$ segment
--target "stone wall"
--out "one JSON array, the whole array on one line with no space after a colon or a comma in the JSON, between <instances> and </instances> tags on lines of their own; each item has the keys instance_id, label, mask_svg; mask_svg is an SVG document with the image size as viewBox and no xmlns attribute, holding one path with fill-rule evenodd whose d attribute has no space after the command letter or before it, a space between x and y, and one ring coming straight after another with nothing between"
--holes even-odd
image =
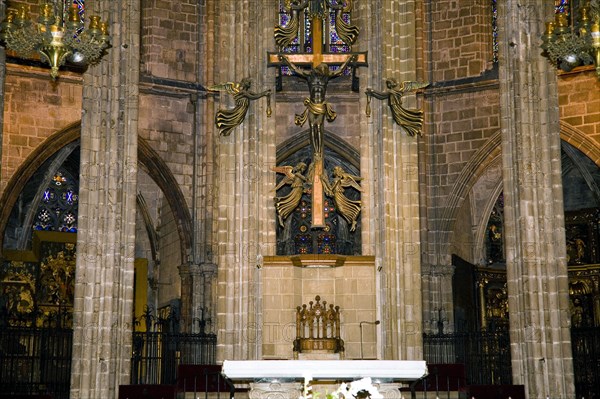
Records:
<instances>
[{"instance_id":1,"label":"stone wall","mask_svg":"<svg viewBox=\"0 0 600 399\"><path fill-rule=\"evenodd\" d=\"M198 14L197 1L187 0L181 1L154 0L145 2L142 8L142 27L141 72L155 77L194 82L198 77L197 51L198 47L198 30L202 25L198 24Z\"/></svg>"},{"instance_id":2,"label":"stone wall","mask_svg":"<svg viewBox=\"0 0 600 399\"><path fill-rule=\"evenodd\" d=\"M81 117L81 101L82 97L81 80L79 76L66 73L62 74L60 84L53 83L47 70L18 67L8 64L5 85L5 97L4 120L2 142L2 158L0 176L0 195L2 195L7 183L25 159L29 155L48 137L73 123L80 121Z\"/></svg>"},{"instance_id":3,"label":"stone wall","mask_svg":"<svg viewBox=\"0 0 600 399\"><path fill-rule=\"evenodd\" d=\"M289 260L285 261L280 257L273 257L277 259L266 261L260 272L263 286L262 305L264 314L260 337L257 342L262 342L263 359L291 359L293 355L293 341L296 337L296 307L314 301L318 294L323 301L340 307L341 337L345 343L345 358L350 359L361 358L361 345L363 358L377 358L376 333L376 325L363 324L362 346L361 339L360 322L373 322L377 319L376 298L376 269L373 261L368 264L353 264L350 256L342 267L294 267Z\"/></svg>"},{"instance_id":4,"label":"stone wall","mask_svg":"<svg viewBox=\"0 0 600 399\"><path fill-rule=\"evenodd\" d=\"M588 72L577 74L562 74L559 78L559 109L561 118L561 122L567 124L584 133L587 137L598 145L600 142L600 81L593 69ZM600 165L598 160L593 161ZM571 143L577 147L577 143Z\"/></svg>"},{"instance_id":5,"label":"stone wall","mask_svg":"<svg viewBox=\"0 0 600 399\"><path fill-rule=\"evenodd\" d=\"M491 23L492 13L491 2L486 0L464 1L450 0L432 1L431 18L432 24L431 31L432 39L431 43L432 71L433 81L449 81L469 77L477 76L492 66L492 32Z\"/></svg>"}]
</instances>

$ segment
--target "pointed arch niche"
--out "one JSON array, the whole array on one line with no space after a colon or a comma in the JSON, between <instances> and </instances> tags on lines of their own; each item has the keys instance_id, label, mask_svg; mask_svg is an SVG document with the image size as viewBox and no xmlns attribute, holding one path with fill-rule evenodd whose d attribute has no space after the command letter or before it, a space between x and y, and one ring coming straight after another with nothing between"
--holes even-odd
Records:
<instances>
[{"instance_id":1,"label":"pointed arch niche","mask_svg":"<svg viewBox=\"0 0 600 399\"><path fill-rule=\"evenodd\" d=\"M506 255L504 245L504 234L510 234L503 225L503 196L501 171L499 162L493 161L486 165L486 170L469 189L465 200L456 212L457 216L453 237L453 263L456 267L453 290L454 294L454 322L458 329L465 328L490 329L507 325L509 314L506 283ZM595 282L600 278L600 192L600 148L575 129L561 124L561 161L565 226L566 260L568 266L570 295L572 311L572 328L587 328L600 326L600 293ZM475 226L468 230L468 224Z\"/></svg>"},{"instance_id":2,"label":"pointed arch niche","mask_svg":"<svg viewBox=\"0 0 600 399\"><path fill-rule=\"evenodd\" d=\"M20 290L28 285L14 279L19 275L26 280L30 277L38 279L44 278L39 265L49 260L53 262L59 253L68 258L65 264L74 266L77 225L77 207L79 183L79 173L80 123L75 123L49 137L27 158L8 183L0 201L3 205L0 211L0 282L4 280L17 281ZM187 260L191 245L191 219L185 199L173 175L166 164L144 139L138 138L138 175L136 258L136 315L140 316L148 303L155 308L166 306L179 306L181 293L181 284L178 267ZM29 289L32 298L30 306L23 312L39 311L39 304L49 305L47 299L53 295L57 305L73 306L68 298L56 298L57 294L73 294L68 290L63 293L43 293L40 284L32 280ZM161 242L170 242L169 248L161 248ZM63 278L70 281L73 276L67 272ZM3 282L2 289L12 289Z\"/></svg>"},{"instance_id":3,"label":"pointed arch niche","mask_svg":"<svg viewBox=\"0 0 600 399\"><path fill-rule=\"evenodd\" d=\"M333 199L325 197L324 204L326 227L322 229L311 229L311 196L308 190L303 194L299 205L284 222L283 227L280 223L276 223L277 241L277 255L304 255L308 254L331 255L361 255L361 230L360 213L357 222L355 231L350 231L350 227L344 218L337 211ZM339 166L349 173L356 176L360 176L360 157L358 153L352 146L336 135L325 131L325 169L329 175L334 167ZM308 131L303 131L279 145L277 151L277 166L294 166L302 162L310 167L312 160ZM360 200L360 192L352 188L347 188L343 194L350 200ZM276 192L279 197L287 195L291 190L290 186L285 186ZM277 184L285 177L278 173Z\"/></svg>"},{"instance_id":4,"label":"pointed arch niche","mask_svg":"<svg viewBox=\"0 0 600 399\"><path fill-rule=\"evenodd\" d=\"M264 359L292 359L296 320L295 311L297 307L307 303L318 296L329 303L340 307L341 337L345 343L346 358L377 358L377 331L375 326L361 327L361 322L377 320L376 276L375 257L361 255L360 214L357 226L345 248L340 248L340 230L335 230L335 251L328 252L310 251L292 251L287 255L266 256L258 267L261 268L263 312L262 329L269 337L262 342L262 355ZM360 156L354 148L336 135L325 131L325 168L330 171L335 166L341 166L351 174L360 175ZM279 145L277 149L277 165L295 165L301 161L310 166L311 159L308 131L303 131ZM278 251L286 245L296 249L292 234L278 226L278 242L282 242ZM342 225L341 237L344 237L346 224L334 211L326 218L332 225L332 230ZM295 215L287 217L298 219L287 222L293 226L302 226L302 209L298 209ZM313 249L317 248L318 238L322 231L316 231L313 236ZM355 198L344 192L350 199L360 199L358 191ZM277 214L273 212L273 223L277 224ZM323 354L327 359L338 354ZM305 195L302 199L309 201L311 196ZM310 230L310 217L308 221L306 231ZM287 233L287 241L280 238ZM284 195L283 190L276 195Z\"/></svg>"}]
</instances>

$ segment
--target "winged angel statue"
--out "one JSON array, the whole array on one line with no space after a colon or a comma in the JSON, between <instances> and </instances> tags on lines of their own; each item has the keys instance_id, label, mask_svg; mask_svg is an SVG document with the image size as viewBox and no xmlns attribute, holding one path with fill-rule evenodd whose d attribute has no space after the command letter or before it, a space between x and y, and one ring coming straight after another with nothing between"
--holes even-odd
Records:
<instances>
[{"instance_id":1,"label":"winged angel statue","mask_svg":"<svg viewBox=\"0 0 600 399\"><path fill-rule=\"evenodd\" d=\"M340 166L333 167L333 180L330 182L326 174L321 177L325 190L326 195L333 198L338 213L347 221L350 226L350 231L355 231L358 217L361 209L361 200L352 200L346 197L345 192L346 188L351 187L362 193L362 188L358 182L363 178L351 174L347 172Z\"/></svg>"},{"instance_id":2,"label":"winged angel statue","mask_svg":"<svg viewBox=\"0 0 600 399\"><path fill-rule=\"evenodd\" d=\"M367 98L367 105L366 116L370 117L370 101L372 97L382 100L387 99L391 111L395 122L406 130L410 136L421 135L423 120L423 110L419 109L407 109L402 106L402 98L405 93L410 93L426 87L430 84L426 82L406 81L399 83L393 78L386 79L387 92L379 92L369 88L366 90Z\"/></svg>"},{"instance_id":3,"label":"winged angel statue","mask_svg":"<svg viewBox=\"0 0 600 399\"><path fill-rule=\"evenodd\" d=\"M212 92L225 91L234 96L235 108L228 110L219 110L216 115L215 122L221 136L228 136L234 128L241 124L245 118L251 100L255 100L265 96L267 97L267 116L271 117L270 97L271 93L270 89L257 94L249 91L251 84L251 78L244 78L239 82L228 82L212 86L207 89Z\"/></svg>"},{"instance_id":4,"label":"winged angel statue","mask_svg":"<svg viewBox=\"0 0 600 399\"><path fill-rule=\"evenodd\" d=\"M275 192L286 185L291 185L291 190L287 195L280 197L275 197L275 204L278 215L278 219L280 226L284 227L285 221L288 217L297 207L301 200L302 196L305 191L305 182L307 182L307 177L302 174L306 171L307 166L304 162L300 162L295 166L286 166L272 167L271 169L278 173L284 174L285 176L275 188Z\"/></svg>"}]
</instances>

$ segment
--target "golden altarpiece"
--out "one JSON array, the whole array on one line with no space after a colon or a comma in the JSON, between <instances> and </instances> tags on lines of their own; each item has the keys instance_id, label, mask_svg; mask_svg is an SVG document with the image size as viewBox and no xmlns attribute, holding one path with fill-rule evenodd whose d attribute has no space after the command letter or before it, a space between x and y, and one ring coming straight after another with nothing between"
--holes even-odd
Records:
<instances>
[{"instance_id":1,"label":"golden altarpiece","mask_svg":"<svg viewBox=\"0 0 600 399\"><path fill-rule=\"evenodd\" d=\"M565 212L565 223L571 318L571 326L576 328L599 327L600 323L600 209L594 208ZM485 263L474 268L474 276L472 282L475 291L474 300L477 305L477 320L466 323L472 326L476 325L482 329L507 328L509 315L506 281L505 259L503 243L503 196L500 194L488 221L485 242ZM457 265L462 263L458 260Z\"/></svg>"}]
</instances>

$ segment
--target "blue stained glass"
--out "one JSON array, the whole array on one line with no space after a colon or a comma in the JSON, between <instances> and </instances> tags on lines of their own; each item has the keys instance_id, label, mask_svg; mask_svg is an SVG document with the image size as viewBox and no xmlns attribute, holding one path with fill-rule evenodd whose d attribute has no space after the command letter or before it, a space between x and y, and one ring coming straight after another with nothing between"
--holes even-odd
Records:
<instances>
[{"instance_id":1,"label":"blue stained glass","mask_svg":"<svg viewBox=\"0 0 600 399\"><path fill-rule=\"evenodd\" d=\"M77 232L78 189L77 182L68 171L60 169L48 180L48 185L42 193L35 220L32 227L35 230L73 232Z\"/></svg>"},{"instance_id":2,"label":"blue stained glass","mask_svg":"<svg viewBox=\"0 0 600 399\"><path fill-rule=\"evenodd\" d=\"M569 1L567 0L557 0L555 3L555 12L558 13L568 13L569 11Z\"/></svg>"},{"instance_id":3,"label":"blue stained glass","mask_svg":"<svg viewBox=\"0 0 600 399\"><path fill-rule=\"evenodd\" d=\"M493 62L496 63L498 62L499 47L498 34L498 19L497 0L492 0L492 35L493 57Z\"/></svg>"},{"instance_id":4,"label":"blue stained glass","mask_svg":"<svg viewBox=\"0 0 600 399\"><path fill-rule=\"evenodd\" d=\"M47 203L54 199L54 191L49 188L44 191L42 199L43 202Z\"/></svg>"},{"instance_id":5,"label":"blue stained glass","mask_svg":"<svg viewBox=\"0 0 600 399\"><path fill-rule=\"evenodd\" d=\"M69 205L73 205L78 199L78 195L74 191L69 189L65 192L62 194L63 201Z\"/></svg>"},{"instance_id":6,"label":"blue stained glass","mask_svg":"<svg viewBox=\"0 0 600 399\"><path fill-rule=\"evenodd\" d=\"M305 46L309 46L312 42L312 27L311 20L308 15L309 14L305 14L304 23L304 38ZM304 50L308 52L312 52L312 48L311 47L310 50L306 50ZM310 48L306 47L306 49Z\"/></svg>"}]
</instances>

